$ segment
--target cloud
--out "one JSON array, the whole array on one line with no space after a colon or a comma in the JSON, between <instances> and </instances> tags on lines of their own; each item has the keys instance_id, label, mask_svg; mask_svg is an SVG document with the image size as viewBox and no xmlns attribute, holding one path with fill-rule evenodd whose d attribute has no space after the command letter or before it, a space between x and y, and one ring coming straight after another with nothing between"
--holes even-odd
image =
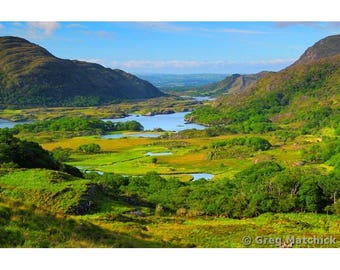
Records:
<instances>
[{"instance_id":1,"label":"cloud","mask_svg":"<svg viewBox=\"0 0 340 270\"><path fill-rule=\"evenodd\" d=\"M132 68L144 68L148 69L153 68L153 69L169 67L178 68L184 68L195 67L201 65L201 63L197 61L193 61L167 60L158 60L154 61L144 60L129 60L127 61L113 61L112 64L114 66L118 66L131 69Z\"/></svg>"},{"instance_id":2,"label":"cloud","mask_svg":"<svg viewBox=\"0 0 340 270\"><path fill-rule=\"evenodd\" d=\"M3 24L0 24L0 30L4 29L5 28Z\"/></svg>"},{"instance_id":3,"label":"cloud","mask_svg":"<svg viewBox=\"0 0 340 270\"><path fill-rule=\"evenodd\" d=\"M185 32L193 30L193 28L176 25L172 23L166 22L137 22L139 23L135 23L140 27L145 28L151 30L159 31L164 32Z\"/></svg>"},{"instance_id":4,"label":"cloud","mask_svg":"<svg viewBox=\"0 0 340 270\"><path fill-rule=\"evenodd\" d=\"M180 26L180 25L168 22L138 22L137 25L144 28L157 31L163 32L184 33L182 32L203 33L226 33L247 34L263 34L266 32L245 29L231 28L222 28L218 29L204 28L201 27L199 28Z\"/></svg>"},{"instance_id":5,"label":"cloud","mask_svg":"<svg viewBox=\"0 0 340 270\"><path fill-rule=\"evenodd\" d=\"M42 32L43 35L47 36L51 36L55 30L59 28L61 26L56 22L29 22L27 23L29 31L31 31L32 34L37 34Z\"/></svg>"},{"instance_id":6,"label":"cloud","mask_svg":"<svg viewBox=\"0 0 340 270\"><path fill-rule=\"evenodd\" d=\"M294 26L302 26L319 29L339 29L340 25L340 22L323 22L305 21L289 21L285 22L283 21L281 22L277 22L276 25L279 28L286 28Z\"/></svg>"},{"instance_id":7,"label":"cloud","mask_svg":"<svg viewBox=\"0 0 340 270\"><path fill-rule=\"evenodd\" d=\"M116 61L111 62L110 66L114 68L118 68L132 72L206 72L221 72L232 73L236 72L240 73L251 72L257 72L263 70L278 70L283 68L294 62L296 59L289 58L291 59L275 59L251 61L240 61L218 60L206 61L184 60L138 60Z\"/></svg>"},{"instance_id":8,"label":"cloud","mask_svg":"<svg viewBox=\"0 0 340 270\"><path fill-rule=\"evenodd\" d=\"M261 60L257 61L253 61L245 62L245 64L254 65L265 65L282 64L289 64L297 60L293 58L285 59L278 58L278 59Z\"/></svg>"},{"instance_id":9,"label":"cloud","mask_svg":"<svg viewBox=\"0 0 340 270\"><path fill-rule=\"evenodd\" d=\"M262 31L258 31L243 29L229 28L225 28L223 29L219 29L213 30L207 29L207 31L212 32L216 32L229 33L246 34L263 34L267 33Z\"/></svg>"}]
</instances>

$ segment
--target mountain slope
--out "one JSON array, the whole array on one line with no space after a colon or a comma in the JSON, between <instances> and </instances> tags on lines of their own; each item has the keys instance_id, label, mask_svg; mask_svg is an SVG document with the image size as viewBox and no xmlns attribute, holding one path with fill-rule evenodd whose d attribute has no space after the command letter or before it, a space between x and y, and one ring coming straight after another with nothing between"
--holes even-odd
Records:
<instances>
[{"instance_id":1,"label":"mountain slope","mask_svg":"<svg viewBox=\"0 0 340 270\"><path fill-rule=\"evenodd\" d=\"M308 48L300 58L295 64L305 64L309 62L317 60L322 58L334 56L338 54L339 54L340 40L340 35L332 35L334 36L329 36L319 41L312 46Z\"/></svg>"},{"instance_id":2,"label":"mountain slope","mask_svg":"<svg viewBox=\"0 0 340 270\"><path fill-rule=\"evenodd\" d=\"M218 82L209 84L201 87L196 88L195 91L199 92L206 95L213 96L217 96L225 94L231 94L239 92L241 92L248 87L252 85L260 78L267 74L269 72L259 72L261 73L253 74L248 74L244 75L238 74L233 74L230 76L228 76L222 80Z\"/></svg>"},{"instance_id":3,"label":"mountain slope","mask_svg":"<svg viewBox=\"0 0 340 270\"><path fill-rule=\"evenodd\" d=\"M221 124L232 125L237 131L246 132L264 132L275 129L274 125L283 125L295 123L295 127L306 132L326 126L330 126L335 127L340 121L339 117L340 87L340 42L334 42L339 40L339 36L333 36L318 42L304 53L300 60L280 72L267 74L242 92L223 97L217 100L212 108L203 108L192 113L191 120L207 124ZM308 51L318 56L310 57ZM327 50L324 48L332 48Z\"/></svg>"},{"instance_id":4,"label":"mountain slope","mask_svg":"<svg viewBox=\"0 0 340 270\"><path fill-rule=\"evenodd\" d=\"M20 105L25 106L48 105L80 105L99 104L109 102L119 99L142 99L163 96L164 94L151 84L119 69L112 70L97 64L73 60L66 60L55 57L45 49L24 39L16 37L0 37L0 103L3 105Z\"/></svg>"}]
</instances>

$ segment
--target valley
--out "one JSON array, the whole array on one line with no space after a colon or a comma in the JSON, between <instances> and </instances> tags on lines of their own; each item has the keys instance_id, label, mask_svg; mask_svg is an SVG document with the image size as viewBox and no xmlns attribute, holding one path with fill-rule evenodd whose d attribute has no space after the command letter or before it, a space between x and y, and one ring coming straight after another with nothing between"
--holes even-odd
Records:
<instances>
[{"instance_id":1,"label":"valley","mask_svg":"<svg viewBox=\"0 0 340 270\"><path fill-rule=\"evenodd\" d=\"M6 75L0 78L2 98L0 117L0 247L175 247L264 248L289 246L286 236L329 238L337 239L336 243L290 243L293 248L315 247L320 248L340 247L340 131L339 127L340 45L339 35L328 37L312 46L296 63L280 71L242 76L200 75L194 79L207 85L194 85L194 91L171 91L165 94L148 82L116 70L106 70L98 65L56 58L41 48L20 39L10 38L2 42ZM67 80L56 80L62 92L74 88L76 73L91 77L94 68L105 78L95 77L101 92L95 99L87 88L81 88L81 98L73 92L65 98L63 93L55 100L46 89L53 89L52 84L44 84L44 88L27 93L29 99L16 100L16 80L34 84L42 78L25 81L41 68L40 61L48 67L46 72L55 72L54 65L74 68L74 74ZM25 56L29 62L30 50L38 50L38 57L24 71L32 75L23 78L13 66L11 50L7 49L9 41L25 46ZM116 85L108 92L107 79L110 83L115 82L131 94L121 96ZM282 239L274 243L265 244L254 240L258 237ZM172 76L164 76L164 83L171 85ZM43 91L45 97L40 100L34 95ZM175 84L186 80L183 74ZM247 236L253 241L244 242ZM48 78L44 71L41 76Z\"/></svg>"}]
</instances>

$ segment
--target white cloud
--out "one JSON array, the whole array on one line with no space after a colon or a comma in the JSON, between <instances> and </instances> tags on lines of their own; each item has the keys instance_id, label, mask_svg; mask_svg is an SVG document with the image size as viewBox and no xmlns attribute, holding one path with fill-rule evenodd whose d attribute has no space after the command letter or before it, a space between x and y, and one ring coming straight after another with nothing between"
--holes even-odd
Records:
<instances>
[{"instance_id":1,"label":"white cloud","mask_svg":"<svg viewBox=\"0 0 340 270\"><path fill-rule=\"evenodd\" d=\"M155 61L141 60L129 60L127 61L120 61L122 62L116 61L112 62L112 65L116 65L127 68L162 68L167 67L186 68L196 66L200 64L198 61L189 61L169 60L164 60L166 61L160 60Z\"/></svg>"},{"instance_id":2,"label":"white cloud","mask_svg":"<svg viewBox=\"0 0 340 270\"><path fill-rule=\"evenodd\" d=\"M293 26L301 26L308 27L316 29L331 29L329 30L339 29L340 25L340 23L335 21L336 22L323 22L305 21L280 21L282 22L277 22L276 25L279 28L287 28Z\"/></svg>"},{"instance_id":3,"label":"white cloud","mask_svg":"<svg viewBox=\"0 0 340 270\"><path fill-rule=\"evenodd\" d=\"M245 61L214 60L210 61L179 60L138 60L116 61L112 61L109 66L113 68L117 68L132 72L183 72L188 73L193 72L200 72L243 73L251 73L263 70L278 70L288 66L297 59L269 59L267 60Z\"/></svg>"},{"instance_id":4,"label":"white cloud","mask_svg":"<svg viewBox=\"0 0 340 270\"><path fill-rule=\"evenodd\" d=\"M150 30L154 30L164 32L185 32L193 30L193 29L189 27L185 27L173 24L174 23L164 22L137 22L139 23L135 23L139 26Z\"/></svg>"},{"instance_id":5,"label":"white cloud","mask_svg":"<svg viewBox=\"0 0 340 270\"><path fill-rule=\"evenodd\" d=\"M30 34L37 35L39 32L46 36L51 36L55 30L59 28L61 26L56 22L29 22L27 23Z\"/></svg>"},{"instance_id":6,"label":"white cloud","mask_svg":"<svg viewBox=\"0 0 340 270\"><path fill-rule=\"evenodd\" d=\"M0 24L0 30L4 29L4 25L2 24Z\"/></svg>"},{"instance_id":7,"label":"white cloud","mask_svg":"<svg viewBox=\"0 0 340 270\"><path fill-rule=\"evenodd\" d=\"M297 59L292 58L286 59L277 58L279 59L260 60L258 61L252 61L246 62L246 64L253 65L264 65L281 64L289 64L297 60Z\"/></svg>"},{"instance_id":8,"label":"white cloud","mask_svg":"<svg viewBox=\"0 0 340 270\"><path fill-rule=\"evenodd\" d=\"M213 32L232 33L243 34L265 34L266 32L261 31L249 30L245 29L229 28L220 29L212 30L208 29L208 31Z\"/></svg>"},{"instance_id":9,"label":"white cloud","mask_svg":"<svg viewBox=\"0 0 340 270\"><path fill-rule=\"evenodd\" d=\"M230 28L210 29L212 28L201 28L187 27L172 23L168 22L138 22L137 25L144 28L151 30L153 30L163 32L187 32L208 33L226 33L247 34L264 34L265 32L253 30L246 29Z\"/></svg>"}]
</instances>

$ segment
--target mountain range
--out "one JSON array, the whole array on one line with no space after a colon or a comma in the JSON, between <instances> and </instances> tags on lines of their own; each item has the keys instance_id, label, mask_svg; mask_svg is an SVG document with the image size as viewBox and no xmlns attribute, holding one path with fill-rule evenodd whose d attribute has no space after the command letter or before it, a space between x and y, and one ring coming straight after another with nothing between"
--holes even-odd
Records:
<instances>
[{"instance_id":1,"label":"mountain range","mask_svg":"<svg viewBox=\"0 0 340 270\"><path fill-rule=\"evenodd\" d=\"M233 74L229 76L226 76L223 80L198 87L194 89L196 93L201 93L201 95L207 95L215 97L226 94L231 94L244 91L248 87L252 85L259 79L269 72L264 71L254 74L247 74L243 75L239 74Z\"/></svg>"},{"instance_id":2,"label":"mountain range","mask_svg":"<svg viewBox=\"0 0 340 270\"><path fill-rule=\"evenodd\" d=\"M118 100L133 99L144 99L158 97L165 95L161 91L150 83L135 76L118 69L114 69L106 68L98 64L75 60L69 60L57 58L45 49L22 38L9 36L7 37L0 37L0 103L2 107L11 106L61 106L72 105L79 106L96 105L108 103Z\"/></svg>"},{"instance_id":3,"label":"mountain range","mask_svg":"<svg viewBox=\"0 0 340 270\"><path fill-rule=\"evenodd\" d=\"M261 77L254 83L242 91L220 97L215 102L212 107L207 107L196 111L190 116L190 120L212 125L217 123L237 126L242 131L249 131L260 126L267 126L263 131L268 131L267 128L271 129L270 123L285 125L294 122L296 128L308 130L312 128L321 128L325 126L332 126L336 127L340 121L339 115L340 89L340 35L334 35L322 39L306 50L304 54L294 63L288 67L276 73L268 73Z\"/></svg>"}]
</instances>

